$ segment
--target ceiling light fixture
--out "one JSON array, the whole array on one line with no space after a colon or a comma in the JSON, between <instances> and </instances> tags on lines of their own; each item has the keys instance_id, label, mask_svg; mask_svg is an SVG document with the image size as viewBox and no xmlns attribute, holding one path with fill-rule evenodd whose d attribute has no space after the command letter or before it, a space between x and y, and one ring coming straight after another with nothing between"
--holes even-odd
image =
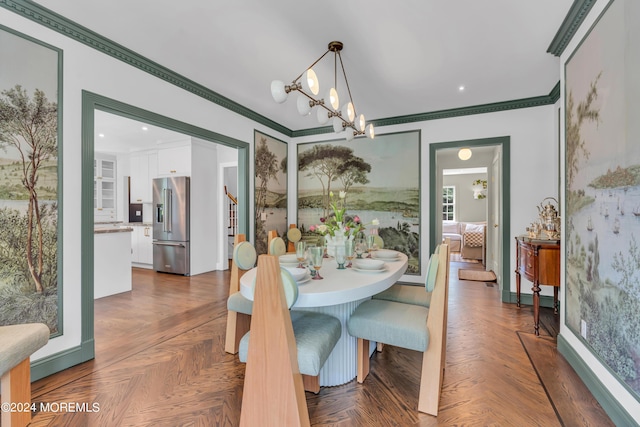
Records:
<instances>
[{"instance_id":1,"label":"ceiling light fixture","mask_svg":"<svg viewBox=\"0 0 640 427\"><path fill-rule=\"evenodd\" d=\"M358 115L354 105L340 52L343 48L343 42L333 41L328 44L328 50L289 85L275 79L271 84L271 93L275 101L279 103L286 101L289 93L297 90L300 94L296 102L298 112L302 115L309 115L314 107L318 107L316 115L320 124L327 124L331 118L334 132L339 133L346 130L346 140L351 141L356 135L365 135L373 139L375 135L373 124L366 124L363 114ZM320 99L316 97L320 92L320 86L318 78L312 68L330 52L334 52L334 86L323 93L324 97ZM347 92L349 96L348 102L344 103L341 109L337 89L337 81L338 59L342 72Z\"/></svg>"},{"instance_id":2,"label":"ceiling light fixture","mask_svg":"<svg viewBox=\"0 0 640 427\"><path fill-rule=\"evenodd\" d=\"M142 129L143 131L147 131L148 129L148 127L147 126L143 126Z\"/></svg>"},{"instance_id":3,"label":"ceiling light fixture","mask_svg":"<svg viewBox=\"0 0 640 427\"><path fill-rule=\"evenodd\" d=\"M472 151L468 148L461 148L458 153L458 158L464 161L465 161L471 158L472 156Z\"/></svg>"}]
</instances>

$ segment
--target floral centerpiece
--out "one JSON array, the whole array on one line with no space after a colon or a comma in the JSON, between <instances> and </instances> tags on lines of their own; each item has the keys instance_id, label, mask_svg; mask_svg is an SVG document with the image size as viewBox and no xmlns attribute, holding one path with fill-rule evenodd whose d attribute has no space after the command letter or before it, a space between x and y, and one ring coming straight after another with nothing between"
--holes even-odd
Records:
<instances>
[{"instance_id":1,"label":"floral centerpiece","mask_svg":"<svg viewBox=\"0 0 640 427\"><path fill-rule=\"evenodd\" d=\"M309 230L324 236L327 246L327 253L332 254L333 250L332 246L339 244L343 244L345 240L353 240L358 233L365 230L365 226L358 215L350 216L346 214L345 200L346 196L346 191L340 191L336 202L334 199L334 193L330 191L329 196L331 201L330 204L332 211L328 216L320 219L321 224L317 225L312 225ZM379 225L379 221L375 218L370 225Z\"/></svg>"}]
</instances>

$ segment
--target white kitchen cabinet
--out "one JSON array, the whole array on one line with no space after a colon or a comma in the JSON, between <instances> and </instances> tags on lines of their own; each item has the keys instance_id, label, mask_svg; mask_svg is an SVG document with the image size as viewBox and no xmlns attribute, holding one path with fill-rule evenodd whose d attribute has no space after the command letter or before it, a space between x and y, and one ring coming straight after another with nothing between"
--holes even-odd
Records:
<instances>
[{"instance_id":1,"label":"white kitchen cabinet","mask_svg":"<svg viewBox=\"0 0 640 427\"><path fill-rule=\"evenodd\" d=\"M117 161L113 158L108 156L96 155L94 162L94 221L98 222L103 221L116 220L116 199L117 195L116 184L116 167Z\"/></svg>"},{"instance_id":2,"label":"white kitchen cabinet","mask_svg":"<svg viewBox=\"0 0 640 427\"><path fill-rule=\"evenodd\" d=\"M152 180L157 177L158 161L158 157L157 153L141 153L131 155L130 160L130 203L152 203Z\"/></svg>"},{"instance_id":3,"label":"white kitchen cabinet","mask_svg":"<svg viewBox=\"0 0 640 427\"><path fill-rule=\"evenodd\" d=\"M144 268L152 268L153 264L152 226L148 225L133 225L134 230L131 237L132 241L131 243L132 251L132 265Z\"/></svg>"},{"instance_id":4,"label":"white kitchen cabinet","mask_svg":"<svg viewBox=\"0 0 640 427\"><path fill-rule=\"evenodd\" d=\"M158 170L157 172L159 177L176 176L191 176L191 145L183 146L163 149L158 151L158 156L157 160Z\"/></svg>"}]
</instances>

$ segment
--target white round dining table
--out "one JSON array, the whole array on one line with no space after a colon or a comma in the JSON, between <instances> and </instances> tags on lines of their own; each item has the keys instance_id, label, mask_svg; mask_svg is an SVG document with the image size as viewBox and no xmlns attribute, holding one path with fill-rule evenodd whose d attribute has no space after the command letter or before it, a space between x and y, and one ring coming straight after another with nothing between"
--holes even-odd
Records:
<instances>
[{"instance_id":1,"label":"white round dining table","mask_svg":"<svg viewBox=\"0 0 640 427\"><path fill-rule=\"evenodd\" d=\"M348 268L341 270L337 269L337 263L331 258L324 260L320 273L324 280L310 280L299 284L299 294L296 303L292 306L292 310L306 310L328 314L340 319L342 326L342 335L320 372L320 386L334 386L344 384L355 378L357 373L357 339L349 334L347 330L347 321L359 304L376 294L389 288L404 274L408 266L408 259L405 254L400 253L395 261L385 261L384 271L378 272L365 271ZM253 299L253 284L255 280L257 267L245 272L240 281L240 291L242 295L251 300ZM371 348L375 348L375 343L371 343Z\"/></svg>"}]
</instances>

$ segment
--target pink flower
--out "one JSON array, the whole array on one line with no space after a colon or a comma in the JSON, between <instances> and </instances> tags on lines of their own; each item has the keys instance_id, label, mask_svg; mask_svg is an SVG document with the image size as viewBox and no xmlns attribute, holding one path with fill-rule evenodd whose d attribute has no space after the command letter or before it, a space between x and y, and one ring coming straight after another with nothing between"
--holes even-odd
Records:
<instances>
[{"instance_id":1,"label":"pink flower","mask_svg":"<svg viewBox=\"0 0 640 427\"><path fill-rule=\"evenodd\" d=\"M309 229L311 232L315 232L316 231L316 227L315 225L311 225Z\"/></svg>"},{"instance_id":2,"label":"pink flower","mask_svg":"<svg viewBox=\"0 0 640 427\"><path fill-rule=\"evenodd\" d=\"M361 222L360 218L358 217L360 216L355 215L357 216L354 216L353 220L356 224Z\"/></svg>"}]
</instances>

